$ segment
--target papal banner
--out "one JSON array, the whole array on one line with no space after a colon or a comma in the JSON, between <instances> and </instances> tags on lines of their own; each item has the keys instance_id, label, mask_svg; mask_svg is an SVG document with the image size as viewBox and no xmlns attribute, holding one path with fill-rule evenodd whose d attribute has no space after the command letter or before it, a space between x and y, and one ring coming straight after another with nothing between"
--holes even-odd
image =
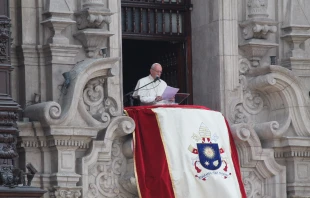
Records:
<instances>
[{"instance_id":1,"label":"papal banner","mask_svg":"<svg viewBox=\"0 0 310 198\"><path fill-rule=\"evenodd\" d=\"M134 153L135 167L139 196L143 198L221 198L246 198L246 194L242 183L237 151L228 125L223 115L219 112L213 111L201 106L182 105L176 105L172 106L155 106L126 108L127 114L134 119L136 126L134 134Z\"/></svg>"}]
</instances>

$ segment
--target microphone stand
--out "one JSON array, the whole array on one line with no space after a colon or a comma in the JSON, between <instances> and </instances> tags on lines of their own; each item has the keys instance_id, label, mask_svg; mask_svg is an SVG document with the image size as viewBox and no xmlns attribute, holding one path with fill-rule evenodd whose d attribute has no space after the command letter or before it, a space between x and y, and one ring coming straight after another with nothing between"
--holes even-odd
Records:
<instances>
[{"instance_id":1,"label":"microphone stand","mask_svg":"<svg viewBox=\"0 0 310 198\"><path fill-rule=\"evenodd\" d=\"M155 83L158 79L159 81L159 77L157 77L154 79L155 80L151 82L135 90L131 91L126 94L125 93L125 97L126 97L130 96L129 97L130 106L133 106L133 98L132 94L136 91L137 91L143 88L152 83Z\"/></svg>"}]
</instances>

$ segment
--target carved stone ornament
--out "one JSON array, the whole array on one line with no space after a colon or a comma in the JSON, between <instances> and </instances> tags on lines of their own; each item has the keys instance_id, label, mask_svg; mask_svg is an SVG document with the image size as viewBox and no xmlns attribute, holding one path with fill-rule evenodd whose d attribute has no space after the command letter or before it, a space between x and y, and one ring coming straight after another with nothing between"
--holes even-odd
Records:
<instances>
[{"instance_id":1,"label":"carved stone ornament","mask_svg":"<svg viewBox=\"0 0 310 198\"><path fill-rule=\"evenodd\" d=\"M54 187L54 190L50 193L50 197L53 198L77 198L81 197L81 187Z\"/></svg>"},{"instance_id":2,"label":"carved stone ornament","mask_svg":"<svg viewBox=\"0 0 310 198\"><path fill-rule=\"evenodd\" d=\"M17 168L16 168L12 165L7 165L4 164L0 165L0 185L3 186L12 188L17 187L19 184L23 184L23 186L26 186L26 183L25 178L26 174L21 170ZM33 178L27 180L29 180L29 182L30 184L32 179Z\"/></svg>"},{"instance_id":3,"label":"carved stone ornament","mask_svg":"<svg viewBox=\"0 0 310 198\"><path fill-rule=\"evenodd\" d=\"M244 107L243 109L242 104L240 104L236 106L234 112L234 122L235 124L242 123L248 123L248 119L246 115L244 113Z\"/></svg>"},{"instance_id":4,"label":"carved stone ornament","mask_svg":"<svg viewBox=\"0 0 310 198\"><path fill-rule=\"evenodd\" d=\"M88 86L95 86L91 82L97 82L97 77L101 76L106 79L110 78L114 67L118 67L119 58L103 58L99 59L91 59L83 61L78 64L69 72L70 84L66 89L66 94L62 96L60 101L61 105L55 102L46 102L33 105L26 107L24 112L24 116L41 122L42 126L48 126L55 125L51 131L56 130L60 129L64 131L67 126L79 126L79 128L85 127L84 131L79 132L82 134L84 133L96 135L99 130L105 129L109 125L111 121L104 118L105 122L99 121L92 116L92 113L89 113L90 106L83 100L87 98L89 102L89 97L92 97L96 102L94 103L88 103L92 105L98 102L95 95L99 93L103 95L99 88L94 88L93 94L88 95L89 87L87 89L87 83L90 82ZM109 92L105 90L105 96L104 104L101 105L104 109L111 117L122 114L120 110L117 106L114 99L109 96ZM100 101L103 99L99 97L98 100ZM92 111L98 113L93 108ZM86 98L82 96L86 94ZM101 113L105 115L104 112Z\"/></svg>"},{"instance_id":5,"label":"carved stone ornament","mask_svg":"<svg viewBox=\"0 0 310 198\"><path fill-rule=\"evenodd\" d=\"M248 198L261 197L270 197L268 196L262 196L263 194L263 183L261 182L259 177L257 177L254 171L250 172L242 172L243 178L243 182L246 192Z\"/></svg>"},{"instance_id":6,"label":"carved stone ornament","mask_svg":"<svg viewBox=\"0 0 310 198\"><path fill-rule=\"evenodd\" d=\"M267 67L251 68L245 77L247 84L247 91L244 91L243 100L235 105L234 115L232 120L236 123L245 122L241 119L246 116L251 122L255 121L256 124L253 126L259 137L263 142L272 142L272 141L283 137L290 126L292 127L298 136L309 136L310 132L309 128L310 113L307 108L308 106L307 101L308 96L304 92L305 89L293 72L285 68L276 65L272 65ZM240 117L243 113L245 116ZM263 106L261 102L265 102Z\"/></svg>"},{"instance_id":7,"label":"carved stone ornament","mask_svg":"<svg viewBox=\"0 0 310 198\"><path fill-rule=\"evenodd\" d=\"M273 20L268 18L267 10L268 4L268 0L248 0L249 13L248 16L250 18L244 21L239 24L242 30L242 35L245 41L241 41L239 44L240 49L244 52L245 57L250 61L253 67L256 67L260 65L260 61L269 49L279 46L276 43L267 41L269 33L275 33L277 30L277 22Z\"/></svg>"},{"instance_id":8,"label":"carved stone ornament","mask_svg":"<svg viewBox=\"0 0 310 198\"><path fill-rule=\"evenodd\" d=\"M116 101L113 98L104 96L104 78L100 77L98 77L89 81L86 86L83 93L83 99L87 110L91 116L100 122L107 123L105 122L110 122L111 117L116 117L117 107Z\"/></svg>"},{"instance_id":9,"label":"carved stone ornament","mask_svg":"<svg viewBox=\"0 0 310 198\"><path fill-rule=\"evenodd\" d=\"M18 157L18 154L16 150L16 133L18 130L15 123L17 121L18 117L16 112L1 111L0 114L0 126L2 133L0 133L0 159L12 159Z\"/></svg>"},{"instance_id":10,"label":"carved stone ornament","mask_svg":"<svg viewBox=\"0 0 310 198\"><path fill-rule=\"evenodd\" d=\"M252 18L261 18L268 17L267 11L268 5L268 0L248 0L247 7L248 5L249 11L249 17Z\"/></svg>"},{"instance_id":11,"label":"carved stone ornament","mask_svg":"<svg viewBox=\"0 0 310 198\"><path fill-rule=\"evenodd\" d=\"M240 160L241 171L243 178L243 182L245 186L247 197L255 198L256 197L264 197L268 198L277 197L286 197L286 183L276 182L277 181L286 181L286 167L279 164L275 161L273 150L269 149L262 148L261 143L255 131L251 125L242 123L240 124L235 124L231 125L231 130L235 141L239 156L244 156Z\"/></svg>"},{"instance_id":12,"label":"carved stone ornament","mask_svg":"<svg viewBox=\"0 0 310 198\"><path fill-rule=\"evenodd\" d=\"M282 93L291 86L285 84L297 81L290 72L282 67L277 66L261 67L256 68L248 67L247 61L241 58L239 61L240 75L239 79L243 90L241 99L236 99L232 103L231 115L230 119L234 124L245 123L251 124L258 136L263 142L276 140L283 137L284 133L288 128L291 122L290 110L292 110L289 103L294 102L286 96L293 95ZM287 79L288 81L284 83Z\"/></svg>"},{"instance_id":13,"label":"carved stone ornament","mask_svg":"<svg viewBox=\"0 0 310 198\"><path fill-rule=\"evenodd\" d=\"M10 58L8 50L9 50L10 40L10 20L8 17L4 16L0 16L0 63L8 63L10 62Z\"/></svg>"},{"instance_id":14,"label":"carved stone ornament","mask_svg":"<svg viewBox=\"0 0 310 198\"><path fill-rule=\"evenodd\" d=\"M83 46L85 50L87 57L92 58L98 58L95 56L100 54L99 53L100 48L105 48L107 47L108 39L109 37L113 36L113 34L109 32L105 31L101 29L86 29L84 30L80 30L76 33L73 36L82 43Z\"/></svg>"},{"instance_id":15,"label":"carved stone ornament","mask_svg":"<svg viewBox=\"0 0 310 198\"><path fill-rule=\"evenodd\" d=\"M240 49L244 52L247 59L250 60L251 64L253 67L257 67L260 65L260 61L263 56L269 51L267 50L274 48L278 46L278 44L272 43L268 41L256 39L249 39L251 40L247 40L239 45Z\"/></svg>"},{"instance_id":16,"label":"carved stone ornament","mask_svg":"<svg viewBox=\"0 0 310 198\"><path fill-rule=\"evenodd\" d=\"M277 28L276 26L277 22L267 18L268 19L251 19L240 23L240 27L242 28L242 34L244 39L246 40L255 38L256 39L267 39L269 34L269 33L273 33L277 32Z\"/></svg>"},{"instance_id":17,"label":"carved stone ornament","mask_svg":"<svg viewBox=\"0 0 310 198\"><path fill-rule=\"evenodd\" d=\"M82 178L83 192L83 197L91 198L96 197L96 198L113 197L125 197L132 198L137 196L136 184L135 181L132 155L129 155L130 151L128 152L123 150L128 149L128 141L131 147L131 140L128 135L131 134L135 126L134 122L130 117L124 116L120 116L113 119L110 124L105 133L99 134L96 141L94 141L88 155L80 159L81 161L81 167L76 171L82 175L86 176Z\"/></svg>"},{"instance_id":18,"label":"carved stone ornament","mask_svg":"<svg viewBox=\"0 0 310 198\"><path fill-rule=\"evenodd\" d=\"M100 29L103 27L104 23L106 24L110 24L111 22L111 15L113 15L113 13L109 12L111 11L107 9L104 11L97 11L87 9L74 14L76 15L77 28L80 30L88 28L95 28Z\"/></svg>"}]
</instances>

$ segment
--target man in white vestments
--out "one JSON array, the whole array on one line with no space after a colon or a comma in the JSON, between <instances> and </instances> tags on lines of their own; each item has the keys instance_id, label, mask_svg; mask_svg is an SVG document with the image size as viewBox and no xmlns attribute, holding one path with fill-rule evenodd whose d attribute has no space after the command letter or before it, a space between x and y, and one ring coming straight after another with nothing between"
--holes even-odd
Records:
<instances>
[{"instance_id":1,"label":"man in white vestments","mask_svg":"<svg viewBox=\"0 0 310 198\"><path fill-rule=\"evenodd\" d=\"M141 105L149 105L160 104L164 104L164 102L161 97L163 93L167 86L166 82L160 79L159 79L161 75L162 71L162 66L158 63L154 63L151 67L150 71L150 75L143 78L139 80L135 88L136 91L133 93L133 97L139 98L141 103ZM149 83L151 83L149 85L145 86L145 85Z\"/></svg>"}]
</instances>

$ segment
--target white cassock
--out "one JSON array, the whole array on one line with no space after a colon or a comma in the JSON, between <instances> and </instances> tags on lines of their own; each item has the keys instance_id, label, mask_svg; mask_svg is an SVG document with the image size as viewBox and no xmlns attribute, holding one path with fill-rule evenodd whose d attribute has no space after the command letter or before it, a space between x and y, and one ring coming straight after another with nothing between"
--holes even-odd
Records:
<instances>
[{"instance_id":1,"label":"white cassock","mask_svg":"<svg viewBox=\"0 0 310 198\"><path fill-rule=\"evenodd\" d=\"M148 76L143 78L139 80L135 88L136 91L133 93L133 97L139 97L140 100L142 105L149 105L158 104L162 104L165 102L163 101L155 102L155 98L158 96L162 96L163 93L167 86L166 82L160 79L155 82L153 82L154 80L152 76L150 75ZM144 87L143 86L149 83L152 83L148 85ZM138 88L142 88L138 90L137 91Z\"/></svg>"}]
</instances>

